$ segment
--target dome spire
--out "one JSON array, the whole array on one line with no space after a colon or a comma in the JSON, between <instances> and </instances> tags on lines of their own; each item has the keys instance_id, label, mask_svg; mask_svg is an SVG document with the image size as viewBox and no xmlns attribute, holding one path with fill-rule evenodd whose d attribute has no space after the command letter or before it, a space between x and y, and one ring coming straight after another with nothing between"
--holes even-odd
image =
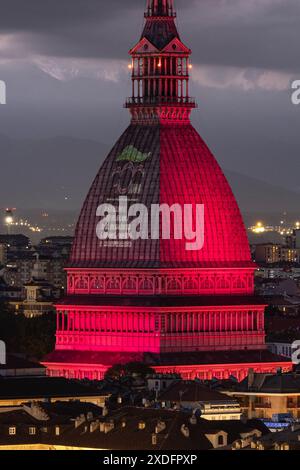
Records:
<instances>
[{"instance_id":1,"label":"dome spire","mask_svg":"<svg viewBox=\"0 0 300 470\"><path fill-rule=\"evenodd\" d=\"M175 23L175 14L173 0L147 0L147 10L145 14L146 19L144 29L140 40L136 46L130 50L132 60L128 67L132 72L132 96L128 98L125 106L131 110L132 122L138 123L151 121L157 122L188 123L192 109L196 107L195 100L189 96L189 73L192 66L190 62L191 50L181 42Z\"/></svg>"},{"instance_id":2,"label":"dome spire","mask_svg":"<svg viewBox=\"0 0 300 470\"><path fill-rule=\"evenodd\" d=\"M145 15L147 18L152 17L175 17L176 15L174 7L174 1L172 0L147 0L147 9Z\"/></svg>"}]
</instances>

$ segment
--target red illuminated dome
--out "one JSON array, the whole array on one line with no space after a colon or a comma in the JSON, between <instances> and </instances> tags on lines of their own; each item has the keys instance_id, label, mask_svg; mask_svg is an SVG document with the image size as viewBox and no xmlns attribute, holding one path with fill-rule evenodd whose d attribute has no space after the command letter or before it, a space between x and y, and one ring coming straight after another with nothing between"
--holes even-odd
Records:
<instances>
[{"instance_id":1,"label":"red illuminated dome","mask_svg":"<svg viewBox=\"0 0 300 470\"><path fill-rule=\"evenodd\" d=\"M163 125L133 124L123 134L102 166L94 182L85 202L78 222L72 256L72 266L103 267L122 267L126 266L153 267L205 267L209 266L220 267L249 267L251 261L248 241L244 225L236 201L223 173L215 159L196 131L189 123L175 124L171 120ZM129 247L120 246L113 249L97 239L96 228L99 219L96 215L97 207L105 202L117 200L120 195L127 195L130 200L144 203L150 209L151 204L166 203L170 206L174 204L204 204L205 214L204 247L197 251L188 251L185 247L185 240L138 240L131 242ZM133 161L135 152L141 156L141 161ZM121 158L127 152L127 161Z\"/></svg>"},{"instance_id":2,"label":"red illuminated dome","mask_svg":"<svg viewBox=\"0 0 300 470\"><path fill-rule=\"evenodd\" d=\"M153 367L159 372L178 373L187 379L228 378L231 374L242 380L250 367L259 372L270 372L280 367L289 371L291 364L285 360L268 352L265 343L264 318L265 303L254 295L254 264L251 260L246 231L235 198L223 173L209 149L190 123L191 110L196 107L195 100L189 97L190 49L183 44L177 32L173 0L148 0L143 33L139 42L131 51L132 95L125 103L131 114L131 124L118 141L100 169L84 204L78 221L68 273L67 295L57 306L56 349L44 361L50 375L72 378L102 379L107 369L114 364L141 361ZM120 197L126 196L129 204L139 204L151 211L151 205L204 206L204 244L202 249L188 251L185 238L153 237L147 226L145 239L133 239L115 222L124 237L99 240L96 231L99 220L96 209L105 203L117 208Z\"/></svg>"}]
</instances>

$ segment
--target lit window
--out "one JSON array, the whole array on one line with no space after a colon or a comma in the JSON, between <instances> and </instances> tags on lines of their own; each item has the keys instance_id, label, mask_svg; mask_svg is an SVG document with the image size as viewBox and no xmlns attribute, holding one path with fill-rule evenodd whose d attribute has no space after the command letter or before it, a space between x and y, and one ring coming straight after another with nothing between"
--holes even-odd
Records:
<instances>
[{"instance_id":1,"label":"lit window","mask_svg":"<svg viewBox=\"0 0 300 470\"><path fill-rule=\"evenodd\" d=\"M29 427L29 434L31 435L35 435L36 433L36 428L34 427Z\"/></svg>"},{"instance_id":2,"label":"lit window","mask_svg":"<svg viewBox=\"0 0 300 470\"><path fill-rule=\"evenodd\" d=\"M9 435L16 435L16 427L9 427Z\"/></svg>"}]
</instances>

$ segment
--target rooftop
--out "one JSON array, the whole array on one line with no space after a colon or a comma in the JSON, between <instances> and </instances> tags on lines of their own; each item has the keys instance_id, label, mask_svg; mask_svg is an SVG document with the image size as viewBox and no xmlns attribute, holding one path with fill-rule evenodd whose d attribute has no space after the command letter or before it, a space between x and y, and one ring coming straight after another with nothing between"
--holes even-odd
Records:
<instances>
[{"instance_id":1,"label":"rooftop","mask_svg":"<svg viewBox=\"0 0 300 470\"><path fill-rule=\"evenodd\" d=\"M208 352L194 352L162 354L142 353L126 353L79 351L57 350L45 357L43 363L88 364L108 365L132 362L143 362L151 366L178 365L234 364L245 364L245 367L254 363L259 363L266 362L270 363L275 362L290 363L290 359L273 354L267 350L257 351L253 350Z\"/></svg>"},{"instance_id":2,"label":"rooftop","mask_svg":"<svg viewBox=\"0 0 300 470\"><path fill-rule=\"evenodd\" d=\"M78 428L71 424L61 428L59 436L55 436L47 423L48 433L38 431L34 437L25 432L27 426L39 423L30 416L26 417L25 411L20 412L6 413L5 417L0 415L0 444L20 444L39 443L87 448L118 450L179 450L184 451L212 449L212 444L206 436L222 431L228 434L228 441L232 442L238 439L244 434L257 429L259 435L267 435L268 429L259 421L253 420L246 423L239 421L217 421L211 422L197 418L195 424L190 423L190 415L186 413L163 410L128 407L117 410L105 418L98 417L99 421L91 420L84 420ZM22 423L14 436L9 436L7 426ZM109 432L100 432L100 422L107 423ZM182 425L189 431L186 437L182 432ZM152 435L156 435L156 443L152 443ZM80 411L76 409L72 416L77 416ZM53 405L46 411L51 415ZM155 434L156 428L159 424L161 430ZM67 407L62 412L68 413Z\"/></svg>"},{"instance_id":3,"label":"rooftop","mask_svg":"<svg viewBox=\"0 0 300 470\"><path fill-rule=\"evenodd\" d=\"M45 370L45 368L42 364L28 360L22 357L10 354L7 354L6 360L6 364L0 364L0 373L1 375L1 370L14 369L41 369Z\"/></svg>"},{"instance_id":4,"label":"rooftop","mask_svg":"<svg viewBox=\"0 0 300 470\"><path fill-rule=\"evenodd\" d=\"M230 296L221 296L216 295L212 296L203 296L196 295L192 296L167 296L163 295L147 296L133 296L95 295L70 295L57 303L60 305L105 306L142 307L166 307L205 306L229 306L266 305L265 301L260 297L254 296L238 296L234 295Z\"/></svg>"},{"instance_id":5,"label":"rooftop","mask_svg":"<svg viewBox=\"0 0 300 470\"><path fill-rule=\"evenodd\" d=\"M281 394L286 393L295 393L300 394L300 375L293 373L280 373L275 374L264 374L254 373L253 380L251 380L251 384L249 387L248 378L247 376L241 383L237 385L236 389L237 391L252 392Z\"/></svg>"},{"instance_id":6,"label":"rooftop","mask_svg":"<svg viewBox=\"0 0 300 470\"><path fill-rule=\"evenodd\" d=\"M232 401L228 396L213 390L211 390L198 382L194 381L178 381L172 385L165 391L161 393L159 397L159 401L167 401L176 402L180 401L185 402L227 402Z\"/></svg>"},{"instance_id":7,"label":"rooftop","mask_svg":"<svg viewBox=\"0 0 300 470\"><path fill-rule=\"evenodd\" d=\"M41 377L22 377L20 378L0 378L0 399L24 399L28 400L40 398L68 397L101 396L101 392L96 388L91 385L84 384L79 382L63 378Z\"/></svg>"}]
</instances>

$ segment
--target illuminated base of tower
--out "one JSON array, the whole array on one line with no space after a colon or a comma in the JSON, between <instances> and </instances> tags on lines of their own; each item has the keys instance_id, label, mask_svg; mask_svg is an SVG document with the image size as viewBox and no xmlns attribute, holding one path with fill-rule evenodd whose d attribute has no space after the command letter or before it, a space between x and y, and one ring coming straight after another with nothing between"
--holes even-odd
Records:
<instances>
[{"instance_id":1,"label":"illuminated base of tower","mask_svg":"<svg viewBox=\"0 0 300 470\"><path fill-rule=\"evenodd\" d=\"M197 295L130 295L82 295L68 295L57 308L56 350L43 360L50 376L62 376L68 378L101 380L108 368L116 364L132 362L144 362L160 373L179 373L184 379L196 379L227 378L232 375L241 380L247 375L249 368L253 368L256 372L275 372L279 368L285 371L291 371L292 363L284 358L271 354L266 348L265 342L264 319L265 304L258 298L252 295L215 295L211 296Z\"/></svg>"},{"instance_id":2,"label":"illuminated base of tower","mask_svg":"<svg viewBox=\"0 0 300 470\"><path fill-rule=\"evenodd\" d=\"M133 362L143 362L152 367L156 372L165 374L176 373L186 380L192 380L198 378L202 380L211 380L212 378L227 379L232 375L240 381L246 377L250 368L259 373L276 373L280 367L284 373L291 371L292 365L290 361L282 357L273 355L268 350L252 351L244 351L211 352L156 355L150 354L100 353L57 351L49 355L44 362L49 376L56 377L64 377L70 379L79 379L102 380L106 372L112 365Z\"/></svg>"}]
</instances>

